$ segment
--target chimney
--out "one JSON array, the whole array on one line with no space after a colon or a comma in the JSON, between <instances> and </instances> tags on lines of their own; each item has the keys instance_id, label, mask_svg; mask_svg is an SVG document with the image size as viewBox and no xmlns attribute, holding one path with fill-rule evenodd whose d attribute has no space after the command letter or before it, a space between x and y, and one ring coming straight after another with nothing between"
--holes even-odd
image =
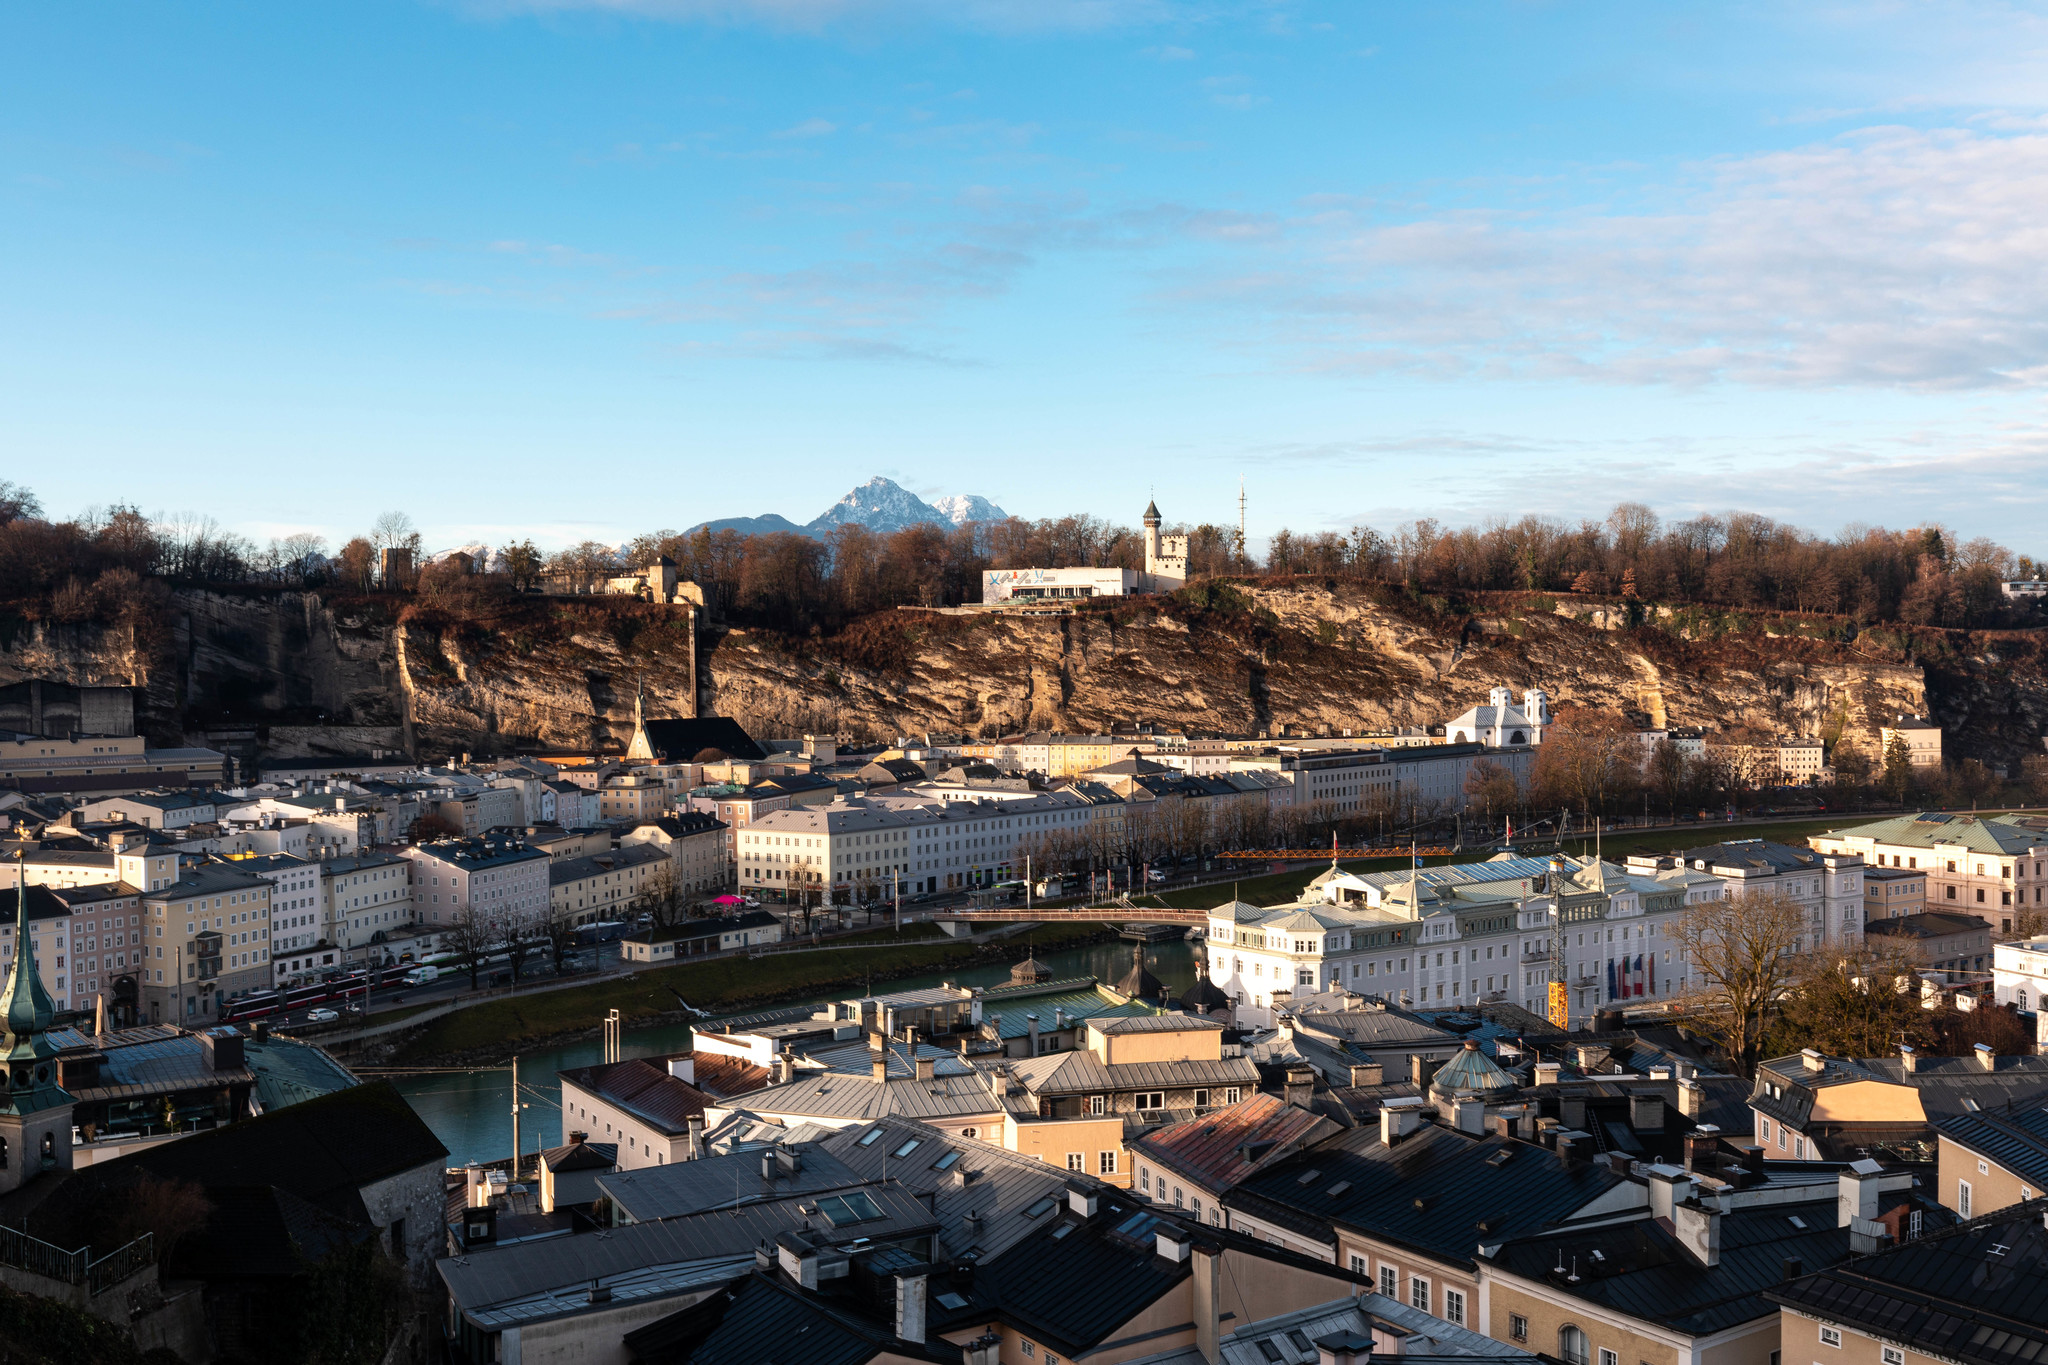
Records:
<instances>
[{"instance_id":1,"label":"chimney","mask_svg":"<svg viewBox=\"0 0 2048 1365\"><path fill-rule=\"evenodd\" d=\"M670 1058L667 1063L668 1074L687 1083L694 1084L694 1054L687 1054Z\"/></svg>"},{"instance_id":2,"label":"chimney","mask_svg":"<svg viewBox=\"0 0 2048 1365\"><path fill-rule=\"evenodd\" d=\"M1350 1066L1349 1084L1354 1087L1375 1086L1383 1084L1384 1069L1381 1063L1355 1063Z\"/></svg>"},{"instance_id":3,"label":"chimney","mask_svg":"<svg viewBox=\"0 0 2048 1365\"><path fill-rule=\"evenodd\" d=\"M1001 1338L999 1334L990 1333L962 1344L962 1365L999 1365L1000 1357Z\"/></svg>"},{"instance_id":4,"label":"chimney","mask_svg":"<svg viewBox=\"0 0 2048 1365\"><path fill-rule=\"evenodd\" d=\"M1692 1181L1685 1171L1661 1163L1649 1167L1647 1182L1649 1195L1649 1207L1653 1218L1670 1219L1675 1218L1675 1209L1691 1195Z\"/></svg>"},{"instance_id":5,"label":"chimney","mask_svg":"<svg viewBox=\"0 0 2048 1365\"><path fill-rule=\"evenodd\" d=\"M474 1247L493 1244L495 1240L495 1221L497 1212L496 1207L487 1203L466 1209L463 1220L463 1240L466 1246Z\"/></svg>"},{"instance_id":6,"label":"chimney","mask_svg":"<svg viewBox=\"0 0 2048 1365\"><path fill-rule=\"evenodd\" d=\"M1069 1210L1081 1218L1086 1219L1092 1218L1096 1215L1098 1204L1098 1194L1095 1189L1076 1183L1070 1183L1065 1188Z\"/></svg>"},{"instance_id":7,"label":"chimney","mask_svg":"<svg viewBox=\"0 0 2048 1365\"><path fill-rule=\"evenodd\" d=\"M1636 1091L1630 1093L1630 1126L1638 1133L1662 1132L1664 1127L1665 1102L1661 1094L1648 1091Z\"/></svg>"},{"instance_id":8,"label":"chimney","mask_svg":"<svg viewBox=\"0 0 2048 1365\"><path fill-rule=\"evenodd\" d=\"M1685 1169L1696 1174L1708 1174L1718 1170L1719 1128L1714 1125L1701 1125L1685 1137L1684 1150Z\"/></svg>"},{"instance_id":9,"label":"chimney","mask_svg":"<svg viewBox=\"0 0 2048 1365\"><path fill-rule=\"evenodd\" d=\"M895 1316L895 1329L899 1339L921 1345L926 1339L928 1267L919 1267L914 1270L900 1272L894 1276L896 1309Z\"/></svg>"},{"instance_id":10,"label":"chimney","mask_svg":"<svg viewBox=\"0 0 2048 1365\"><path fill-rule=\"evenodd\" d=\"M784 1050L777 1054L774 1060L773 1079L776 1085L789 1085L794 1080L794 1060L784 1044Z\"/></svg>"},{"instance_id":11,"label":"chimney","mask_svg":"<svg viewBox=\"0 0 2048 1365\"><path fill-rule=\"evenodd\" d=\"M1838 1175L1838 1227L1850 1227L1858 1220L1875 1222L1879 1211L1881 1168L1878 1162L1866 1158L1852 1163Z\"/></svg>"},{"instance_id":12,"label":"chimney","mask_svg":"<svg viewBox=\"0 0 2048 1365\"><path fill-rule=\"evenodd\" d=\"M1313 1101L1315 1071L1307 1065L1291 1065L1285 1070L1284 1101L1288 1106L1306 1109L1310 1107Z\"/></svg>"},{"instance_id":13,"label":"chimney","mask_svg":"<svg viewBox=\"0 0 2048 1365\"><path fill-rule=\"evenodd\" d=\"M788 1277L802 1288L816 1290L818 1283L818 1257L816 1249L805 1237L795 1232L784 1232L775 1238L779 1266Z\"/></svg>"},{"instance_id":14,"label":"chimney","mask_svg":"<svg viewBox=\"0 0 2048 1365\"><path fill-rule=\"evenodd\" d=\"M1974 1045L1974 1053L1979 1063L1984 1070L1991 1071L1996 1069L1997 1059L1996 1051L1990 1044L1979 1043Z\"/></svg>"},{"instance_id":15,"label":"chimney","mask_svg":"<svg viewBox=\"0 0 2048 1365\"><path fill-rule=\"evenodd\" d=\"M887 1062L886 1041L882 1034L871 1035L871 1073L873 1082L878 1085L883 1084L887 1078Z\"/></svg>"},{"instance_id":16,"label":"chimney","mask_svg":"<svg viewBox=\"0 0 2048 1365\"><path fill-rule=\"evenodd\" d=\"M935 1059L930 1057L917 1057L914 1062L914 1071L916 1079L927 1083L935 1078Z\"/></svg>"},{"instance_id":17,"label":"chimney","mask_svg":"<svg viewBox=\"0 0 2048 1365\"><path fill-rule=\"evenodd\" d=\"M1343 1330L1315 1339L1314 1344L1318 1351L1317 1365L1370 1365L1376 1347L1373 1338L1347 1330Z\"/></svg>"},{"instance_id":18,"label":"chimney","mask_svg":"<svg viewBox=\"0 0 2048 1365\"><path fill-rule=\"evenodd\" d=\"M1535 1064L1534 1072L1535 1084L1539 1086L1549 1086L1558 1084L1561 1069L1561 1063L1549 1061L1540 1061Z\"/></svg>"},{"instance_id":19,"label":"chimney","mask_svg":"<svg viewBox=\"0 0 2048 1365\"><path fill-rule=\"evenodd\" d=\"M1563 1127L1571 1129L1579 1129L1585 1127L1586 1117L1586 1102L1583 1096L1575 1095L1561 1098L1559 1104L1559 1117Z\"/></svg>"},{"instance_id":20,"label":"chimney","mask_svg":"<svg viewBox=\"0 0 2048 1365\"><path fill-rule=\"evenodd\" d=\"M1029 1044L1029 1055L1035 1057L1041 1054L1039 1024L1038 1015L1034 1012L1026 1014Z\"/></svg>"},{"instance_id":21,"label":"chimney","mask_svg":"<svg viewBox=\"0 0 2048 1365\"><path fill-rule=\"evenodd\" d=\"M489 1184L482 1169L476 1162L470 1162L465 1169L465 1207L474 1208L489 1203Z\"/></svg>"},{"instance_id":22,"label":"chimney","mask_svg":"<svg viewBox=\"0 0 2048 1365\"><path fill-rule=\"evenodd\" d=\"M1717 1267L1720 1258L1721 1212L1718 1207L1709 1207L1697 1201L1689 1201L1676 1206L1673 1217L1674 1229L1679 1240L1701 1265L1710 1268Z\"/></svg>"},{"instance_id":23,"label":"chimney","mask_svg":"<svg viewBox=\"0 0 2048 1365\"><path fill-rule=\"evenodd\" d=\"M1575 1049L1576 1063L1579 1070L1586 1075L1597 1074L1605 1068L1610 1056L1610 1050L1606 1045L1578 1044Z\"/></svg>"},{"instance_id":24,"label":"chimney","mask_svg":"<svg viewBox=\"0 0 2048 1365\"><path fill-rule=\"evenodd\" d=\"M1704 1100L1704 1088L1696 1080L1690 1078L1679 1081L1677 1087L1679 1109L1682 1115L1689 1119L1697 1119L1703 1110Z\"/></svg>"},{"instance_id":25,"label":"chimney","mask_svg":"<svg viewBox=\"0 0 2048 1365\"><path fill-rule=\"evenodd\" d=\"M1485 1107L1483 1101L1476 1099L1460 1099L1453 1102L1453 1125L1458 1131L1477 1136L1483 1136L1485 1132Z\"/></svg>"},{"instance_id":26,"label":"chimney","mask_svg":"<svg viewBox=\"0 0 2048 1365\"><path fill-rule=\"evenodd\" d=\"M571 1131L568 1135L568 1146L579 1146L585 1144L588 1139L588 1133L583 1131Z\"/></svg>"},{"instance_id":27,"label":"chimney","mask_svg":"<svg viewBox=\"0 0 2048 1365\"><path fill-rule=\"evenodd\" d=\"M1387 1100L1380 1109L1381 1142L1384 1147L1392 1148L1402 1139L1416 1131L1422 1124L1422 1100L1413 1098Z\"/></svg>"},{"instance_id":28,"label":"chimney","mask_svg":"<svg viewBox=\"0 0 2048 1365\"><path fill-rule=\"evenodd\" d=\"M1160 1257L1176 1264L1186 1261L1190 1257L1192 1242L1187 1231L1175 1225L1161 1224L1155 1228L1155 1253Z\"/></svg>"},{"instance_id":29,"label":"chimney","mask_svg":"<svg viewBox=\"0 0 2048 1365\"><path fill-rule=\"evenodd\" d=\"M1193 1250L1193 1310L1196 1328L1196 1345L1206 1365L1219 1365L1221 1360L1219 1339L1223 1306L1221 1279L1222 1250L1219 1245L1206 1241Z\"/></svg>"},{"instance_id":30,"label":"chimney","mask_svg":"<svg viewBox=\"0 0 2048 1365\"><path fill-rule=\"evenodd\" d=\"M773 1182L779 1174L776 1154L773 1149L762 1150L761 1157L761 1177L764 1182Z\"/></svg>"},{"instance_id":31,"label":"chimney","mask_svg":"<svg viewBox=\"0 0 2048 1365\"><path fill-rule=\"evenodd\" d=\"M1917 1072L1919 1060L1917 1050L1909 1044L1902 1044L1900 1048L1900 1058L1903 1069L1909 1074Z\"/></svg>"},{"instance_id":32,"label":"chimney","mask_svg":"<svg viewBox=\"0 0 2048 1365\"><path fill-rule=\"evenodd\" d=\"M1572 1130L1560 1129L1556 1135L1554 1148L1559 1165L1568 1170L1576 1164L1575 1157L1579 1142L1589 1136Z\"/></svg>"},{"instance_id":33,"label":"chimney","mask_svg":"<svg viewBox=\"0 0 2048 1365\"><path fill-rule=\"evenodd\" d=\"M1425 1058L1417 1054L1410 1054L1411 1083L1419 1087L1427 1087L1441 1063L1437 1060Z\"/></svg>"},{"instance_id":34,"label":"chimney","mask_svg":"<svg viewBox=\"0 0 2048 1365\"><path fill-rule=\"evenodd\" d=\"M700 1159L706 1155L704 1130L705 1122L702 1112L689 1116L686 1121L687 1145L688 1149L686 1159Z\"/></svg>"},{"instance_id":35,"label":"chimney","mask_svg":"<svg viewBox=\"0 0 2048 1365\"><path fill-rule=\"evenodd\" d=\"M1801 1050L1802 1063L1804 1070L1810 1073L1818 1073L1824 1071L1826 1067L1826 1056L1816 1049L1810 1047Z\"/></svg>"}]
</instances>

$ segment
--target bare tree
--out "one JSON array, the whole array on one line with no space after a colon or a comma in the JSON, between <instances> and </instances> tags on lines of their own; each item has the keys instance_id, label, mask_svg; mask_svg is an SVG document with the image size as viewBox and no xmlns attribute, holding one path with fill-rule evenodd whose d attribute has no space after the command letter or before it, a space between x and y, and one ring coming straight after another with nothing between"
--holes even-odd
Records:
<instances>
[{"instance_id":1,"label":"bare tree","mask_svg":"<svg viewBox=\"0 0 2048 1365\"><path fill-rule=\"evenodd\" d=\"M492 935L487 924L474 907L466 905L457 911L453 923L441 936L449 951L454 954L458 965L467 970L472 991L478 987L482 963L492 945Z\"/></svg>"},{"instance_id":2,"label":"bare tree","mask_svg":"<svg viewBox=\"0 0 2048 1365\"><path fill-rule=\"evenodd\" d=\"M682 923L688 918L689 898L675 874L673 866L657 869L647 880L631 908L650 917L653 924L659 927L668 927Z\"/></svg>"},{"instance_id":3,"label":"bare tree","mask_svg":"<svg viewBox=\"0 0 2048 1365\"><path fill-rule=\"evenodd\" d=\"M1754 894L1732 899L1705 901L1693 905L1671 929L1679 944L1689 1012L1714 1034L1742 1076L1753 1076L1761 1048L1787 988L1798 972L1797 952L1806 926L1804 910L1793 900L1776 894Z\"/></svg>"},{"instance_id":4,"label":"bare tree","mask_svg":"<svg viewBox=\"0 0 2048 1365\"><path fill-rule=\"evenodd\" d=\"M421 536L409 515L402 511L387 511L379 516L373 525L370 537L373 547L379 550L389 548L412 550L417 558L421 543Z\"/></svg>"}]
</instances>

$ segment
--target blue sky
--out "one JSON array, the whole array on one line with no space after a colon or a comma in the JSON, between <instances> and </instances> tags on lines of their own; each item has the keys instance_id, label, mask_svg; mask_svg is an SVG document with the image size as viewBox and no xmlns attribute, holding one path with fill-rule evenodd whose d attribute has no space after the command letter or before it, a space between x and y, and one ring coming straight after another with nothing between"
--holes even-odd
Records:
<instances>
[{"instance_id":1,"label":"blue sky","mask_svg":"<svg viewBox=\"0 0 2048 1365\"><path fill-rule=\"evenodd\" d=\"M1542 513L1576 520L1633 497L1675 516L1745 507L1819 530L1935 519L2040 556L2048 337L2048 19L2022 4L1334 4L1159 0L352 0L345 4L10 6L0 11L0 476L33 485L55 513L119 498L152 511L202 510L255 537L312 529L338 539L401 507L440 545L530 535L547 545L774 510L801 522L874 473L926 494L978 492L1025 516L1084 511L1130 521L1153 490L1169 518L1228 520L1245 479L1253 534Z\"/></svg>"}]
</instances>

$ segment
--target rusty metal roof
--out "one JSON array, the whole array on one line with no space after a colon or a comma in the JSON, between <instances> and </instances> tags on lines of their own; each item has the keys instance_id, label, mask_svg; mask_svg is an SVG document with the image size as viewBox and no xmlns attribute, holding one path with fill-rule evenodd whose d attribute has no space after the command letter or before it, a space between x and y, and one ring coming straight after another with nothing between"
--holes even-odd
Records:
<instances>
[{"instance_id":1,"label":"rusty metal roof","mask_svg":"<svg viewBox=\"0 0 2048 1365\"><path fill-rule=\"evenodd\" d=\"M1339 1130L1337 1123L1268 1094L1256 1094L1235 1105L1148 1134L1133 1144L1145 1158L1199 1183L1214 1193L1229 1189L1265 1164L1291 1154L1303 1145Z\"/></svg>"}]
</instances>

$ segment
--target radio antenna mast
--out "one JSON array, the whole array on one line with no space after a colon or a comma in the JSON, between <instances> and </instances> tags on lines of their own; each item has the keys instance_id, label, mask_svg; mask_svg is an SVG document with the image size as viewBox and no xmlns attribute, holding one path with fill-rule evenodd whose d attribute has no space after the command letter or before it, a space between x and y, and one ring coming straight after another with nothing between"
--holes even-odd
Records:
<instances>
[{"instance_id":1,"label":"radio antenna mast","mask_svg":"<svg viewBox=\"0 0 2048 1365\"><path fill-rule=\"evenodd\" d=\"M1239 506L1239 519L1236 533L1234 550L1240 572L1247 567L1245 521L1246 497L1244 479L1241 475L1240 483Z\"/></svg>"}]
</instances>

